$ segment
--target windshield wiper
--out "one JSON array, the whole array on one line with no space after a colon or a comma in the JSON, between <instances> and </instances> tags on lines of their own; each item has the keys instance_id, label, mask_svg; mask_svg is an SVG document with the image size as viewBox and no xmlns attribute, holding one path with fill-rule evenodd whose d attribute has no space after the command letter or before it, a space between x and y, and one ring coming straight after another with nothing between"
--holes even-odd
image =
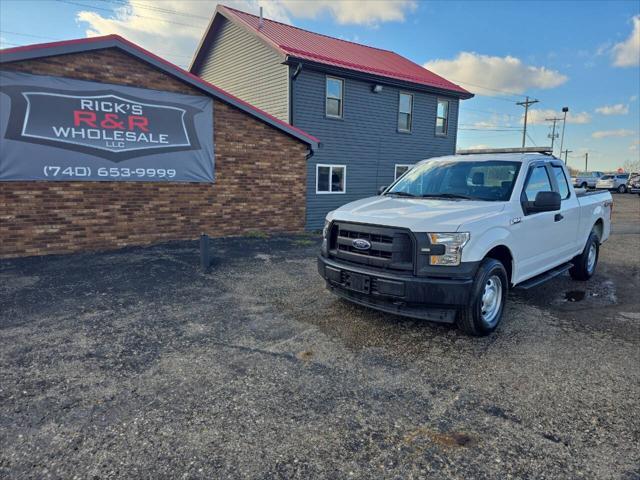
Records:
<instances>
[{"instance_id":1,"label":"windshield wiper","mask_svg":"<svg viewBox=\"0 0 640 480\"><path fill-rule=\"evenodd\" d=\"M399 191L395 192L389 192L384 195L395 195L407 197L417 197L416 195L406 192L402 191Z\"/></svg>"},{"instance_id":2,"label":"windshield wiper","mask_svg":"<svg viewBox=\"0 0 640 480\"><path fill-rule=\"evenodd\" d=\"M424 194L420 197L427 198L443 198L462 199L471 200L474 198L469 196L461 194L445 193L441 193L439 194Z\"/></svg>"}]
</instances>

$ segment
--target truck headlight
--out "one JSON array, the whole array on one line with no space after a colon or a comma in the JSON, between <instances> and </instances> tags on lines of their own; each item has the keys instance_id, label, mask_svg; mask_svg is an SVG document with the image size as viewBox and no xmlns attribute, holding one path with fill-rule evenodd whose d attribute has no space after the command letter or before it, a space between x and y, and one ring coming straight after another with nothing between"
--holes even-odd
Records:
<instances>
[{"instance_id":1,"label":"truck headlight","mask_svg":"<svg viewBox=\"0 0 640 480\"><path fill-rule=\"evenodd\" d=\"M461 261L462 251L464 247L469 240L470 236L469 232L458 232L456 233L430 233L428 234L431 244L436 245L445 245L445 252L441 255L430 255L430 265L458 266Z\"/></svg>"},{"instance_id":2,"label":"truck headlight","mask_svg":"<svg viewBox=\"0 0 640 480\"><path fill-rule=\"evenodd\" d=\"M325 239L327 238L330 224L331 223L327 220L325 220L324 225L322 232L322 238Z\"/></svg>"}]
</instances>

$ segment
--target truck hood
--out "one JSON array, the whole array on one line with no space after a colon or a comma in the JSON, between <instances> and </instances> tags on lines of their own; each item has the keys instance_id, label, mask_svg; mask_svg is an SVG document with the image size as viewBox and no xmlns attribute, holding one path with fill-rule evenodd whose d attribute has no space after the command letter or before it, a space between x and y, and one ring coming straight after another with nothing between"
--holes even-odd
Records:
<instances>
[{"instance_id":1,"label":"truck hood","mask_svg":"<svg viewBox=\"0 0 640 480\"><path fill-rule=\"evenodd\" d=\"M377 196L349 203L330 213L327 219L334 220L406 228L415 232L455 232L463 225L468 222L498 214L504 210L505 202L497 202L443 199L421 199L402 198L387 196Z\"/></svg>"}]
</instances>

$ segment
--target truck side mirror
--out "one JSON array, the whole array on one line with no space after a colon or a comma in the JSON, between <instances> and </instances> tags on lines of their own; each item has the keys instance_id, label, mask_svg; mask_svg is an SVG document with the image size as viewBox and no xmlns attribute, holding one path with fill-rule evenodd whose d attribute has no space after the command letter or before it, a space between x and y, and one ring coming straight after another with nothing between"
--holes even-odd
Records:
<instances>
[{"instance_id":1,"label":"truck side mirror","mask_svg":"<svg viewBox=\"0 0 640 480\"><path fill-rule=\"evenodd\" d=\"M536 194L535 201L529 204L527 210L533 213L541 212L554 211L560 210L561 206L561 197L558 192L546 191L541 191Z\"/></svg>"},{"instance_id":2,"label":"truck side mirror","mask_svg":"<svg viewBox=\"0 0 640 480\"><path fill-rule=\"evenodd\" d=\"M389 187L385 186L382 186L378 188L377 195L382 195L382 193Z\"/></svg>"}]
</instances>

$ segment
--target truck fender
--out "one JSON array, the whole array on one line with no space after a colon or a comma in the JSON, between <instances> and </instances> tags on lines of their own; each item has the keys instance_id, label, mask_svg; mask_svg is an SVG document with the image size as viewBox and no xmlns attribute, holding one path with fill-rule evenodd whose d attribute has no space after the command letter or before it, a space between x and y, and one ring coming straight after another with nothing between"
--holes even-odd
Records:
<instances>
[{"instance_id":1,"label":"truck fender","mask_svg":"<svg viewBox=\"0 0 640 480\"><path fill-rule=\"evenodd\" d=\"M513 250L510 244L510 233L508 229L501 227L496 227L488 230L478 236L471 235L469 243L463 250L463 261L479 261L483 259L490 250L497 246L503 245L509 249L513 259Z\"/></svg>"}]
</instances>

